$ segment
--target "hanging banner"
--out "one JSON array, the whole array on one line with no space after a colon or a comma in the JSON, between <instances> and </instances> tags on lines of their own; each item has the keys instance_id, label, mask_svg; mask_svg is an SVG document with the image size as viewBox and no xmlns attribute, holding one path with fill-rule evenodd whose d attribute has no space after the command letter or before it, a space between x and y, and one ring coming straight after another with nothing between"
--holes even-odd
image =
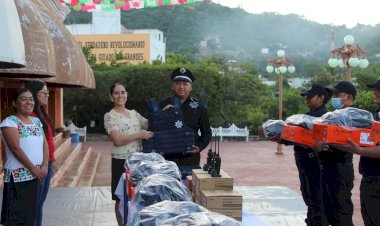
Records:
<instances>
[{"instance_id":1,"label":"hanging banner","mask_svg":"<svg viewBox=\"0 0 380 226\"><path fill-rule=\"evenodd\" d=\"M165 6L169 6L181 4L187 4L199 2L208 2L208 0L58 0L58 1L67 5L72 9L76 11L95 12L113 11L121 9L122 10L126 10L146 8Z\"/></svg>"}]
</instances>

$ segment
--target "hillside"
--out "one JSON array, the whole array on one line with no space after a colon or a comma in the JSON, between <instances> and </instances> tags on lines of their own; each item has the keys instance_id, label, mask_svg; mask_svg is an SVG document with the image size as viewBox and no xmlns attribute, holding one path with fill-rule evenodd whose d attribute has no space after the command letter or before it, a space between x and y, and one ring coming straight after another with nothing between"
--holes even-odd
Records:
<instances>
[{"instance_id":1,"label":"hillside","mask_svg":"<svg viewBox=\"0 0 380 226\"><path fill-rule=\"evenodd\" d=\"M334 31L336 35L336 47L343 45L343 37L348 34L353 34L359 42L360 46L369 51L369 58L380 52L380 25L372 27L370 26L358 25L352 29L341 26L337 27L328 25L324 25L311 21L306 20L300 16L294 14L282 15L270 13L258 14L251 14L241 9L233 9L212 3L196 3L198 4L178 5L168 7L150 8L126 11L122 11L121 22L127 29L158 29L164 32L167 42L167 51L183 54L197 54L199 43L207 37L211 37L207 43L214 55L223 55L261 67L266 64L266 58L259 52L263 48L269 48L269 56L273 56L278 49L285 49L287 53L295 62L314 61L327 61L331 44L331 32ZM65 23L89 23L92 15L83 12L71 12Z\"/></svg>"}]
</instances>

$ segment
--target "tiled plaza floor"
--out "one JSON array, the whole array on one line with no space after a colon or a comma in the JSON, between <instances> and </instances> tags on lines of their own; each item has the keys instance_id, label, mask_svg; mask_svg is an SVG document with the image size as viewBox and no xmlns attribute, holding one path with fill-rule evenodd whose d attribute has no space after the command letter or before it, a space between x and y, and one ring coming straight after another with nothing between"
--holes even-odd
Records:
<instances>
[{"instance_id":1,"label":"tiled plaza floor","mask_svg":"<svg viewBox=\"0 0 380 226\"><path fill-rule=\"evenodd\" d=\"M268 209L256 206L255 201L249 198L248 194L244 194L245 205L253 211L252 213L261 218L269 225L277 226L278 225L304 225L303 220L306 209L302 201L299 189L299 183L298 174L294 160L293 149L291 146L283 147L283 155L275 155L277 144L267 141L253 141L249 142L239 141L224 141L220 143L220 153L222 160L222 168L234 177L234 186L254 186L257 190L256 195L264 194L261 200L268 199L271 203L267 205ZM111 142L88 142L84 145L92 146L93 150L101 152L103 156L101 164L102 169L98 170L96 181L103 182L99 185L104 186L104 182L110 184L109 171L110 173L110 154ZM359 188L361 177L358 171L358 166L359 156L354 157L355 176L353 193L354 211L354 224L359 226L364 224L360 214ZM292 192L289 197L298 198L285 200L286 196L281 198L279 194L274 194L275 190L270 189L269 193L260 193L260 191L264 191L261 186L278 187L279 191L288 188ZM275 216L281 217L285 217L292 223L297 222L297 224L286 224L286 219L284 224L274 223L268 219ZM269 217L264 212L268 213L272 210L280 210L283 206L282 212L283 216L275 211L276 213ZM207 149L202 152L201 165L206 161ZM269 202L258 202L260 206L261 204ZM290 203L289 200L295 201Z\"/></svg>"},{"instance_id":2,"label":"tiled plaza floor","mask_svg":"<svg viewBox=\"0 0 380 226\"><path fill-rule=\"evenodd\" d=\"M306 214L306 208L302 201L299 189L299 182L297 170L295 165L292 147L283 147L283 155L275 155L276 144L266 141L253 141L249 142L239 141L225 141L220 143L220 153L222 160L222 168L234 177L235 188L243 195L244 209L255 216L262 224L270 226L292 226L305 225L303 221ZM44 225L90 225L116 225L113 203L110 199L110 157L111 141L91 141L83 143L84 147L91 146L93 151L98 152L102 154L95 181L96 188L53 188L49 194L46 202L44 216ZM354 160L355 170L355 186L353 190L354 214L354 223L358 226L364 225L360 215L359 194L359 186L361 177L357 171L359 157L355 156ZM206 161L207 148L202 154L202 164Z\"/></svg>"}]
</instances>

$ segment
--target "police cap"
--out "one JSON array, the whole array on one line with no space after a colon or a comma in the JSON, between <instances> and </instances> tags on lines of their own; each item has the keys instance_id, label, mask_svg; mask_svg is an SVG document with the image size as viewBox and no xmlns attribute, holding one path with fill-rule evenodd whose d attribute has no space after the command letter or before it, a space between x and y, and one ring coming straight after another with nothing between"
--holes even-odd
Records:
<instances>
[{"instance_id":1,"label":"police cap","mask_svg":"<svg viewBox=\"0 0 380 226\"><path fill-rule=\"evenodd\" d=\"M323 85L319 84L313 84L311 88L310 89L305 91L300 94L302 96L310 97L314 97L315 95L322 96L322 95L328 97L329 95L330 90L325 88Z\"/></svg>"},{"instance_id":2,"label":"police cap","mask_svg":"<svg viewBox=\"0 0 380 226\"><path fill-rule=\"evenodd\" d=\"M338 83L331 89L333 93L342 93L351 94L355 99L355 97L357 93L355 86L350 82L348 81L342 81Z\"/></svg>"},{"instance_id":3,"label":"police cap","mask_svg":"<svg viewBox=\"0 0 380 226\"><path fill-rule=\"evenodd\" d=\"M176 81L186 81L191 83L194 82L195 78L191 71L190 70L183 67L181 67L173 70L171 74L171 79L173 82Z\"/></svg>"}]
</instances>

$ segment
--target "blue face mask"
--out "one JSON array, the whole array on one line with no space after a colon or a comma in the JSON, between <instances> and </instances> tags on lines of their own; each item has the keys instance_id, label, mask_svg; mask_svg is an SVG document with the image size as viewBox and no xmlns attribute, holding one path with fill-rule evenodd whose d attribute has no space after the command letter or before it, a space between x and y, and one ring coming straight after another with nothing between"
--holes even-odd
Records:
<instances>
[{"instance_id":1,"label":"blue face mask","mask_svg":"<svg viewBox=\"0 0 380 226\"><path fill-rule=\"evenodd\" d=\"M343 104L341 98L337 97L339 98L331 98L332 107L335 109L341 109L343 107L344 103ZM346 96L342 98L348 97Z\"/></svg>"},{"instance_id":2,"label":"blue face mask","mask_svg":"<svg viewBox=\"0 0 380 226\"><path fill-rule=\"evenodd\" d=\"M341 108L343 104L341 103L341 99L339 98L331 98L331 103L333 108L336 109L341 109Z\"/></svg>"}]
</instances>

